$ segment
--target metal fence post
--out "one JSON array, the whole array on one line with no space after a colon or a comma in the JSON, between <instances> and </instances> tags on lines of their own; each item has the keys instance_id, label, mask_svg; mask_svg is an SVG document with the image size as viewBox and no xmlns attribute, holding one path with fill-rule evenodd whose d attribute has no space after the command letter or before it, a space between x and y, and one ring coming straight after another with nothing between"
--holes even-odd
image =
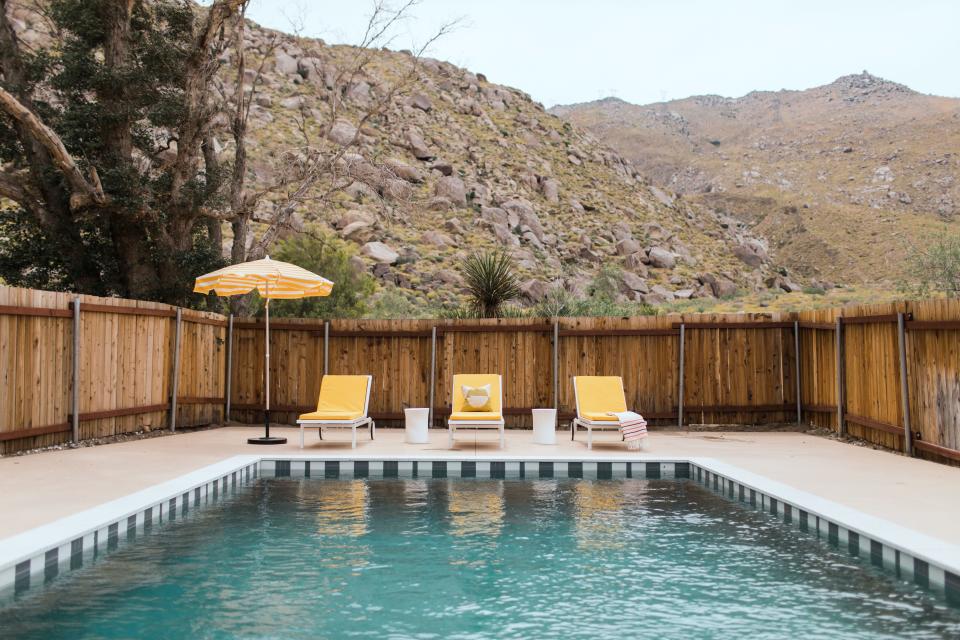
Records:
<instances>
[{"instance_id":1,"label":"metal fence post","mask_svg":"<svg viewBox=\"0 0 960 640\"><path fill-rule=\"evenodd\" d=\"M323 375L327 375L329 370L328 368L329 346L329 321L324 321L324 333L323 356Z\"/></svg>"},{"instance_id":2,"label":"metal fence post","mask_svg":"<svg viewBox=\"0 0 960 640\"><path fill-rule=\"evenodd\" d=\"M436 347L437 329L435 325L431 331L431 359L430 366L429 389L428 429L433 426L434 412L434 400L436 376Z\"/></svg>"},{"instance_id":3,"label":"metal fence post","mask_svg":"<svg viewBox=\"0 0 960 640\"><path fill-rule=\"evenodd\" d=\"M679 337L679 386L678 409L678 426L683 427L684 411L684 372L685 368L684 364L685 354L685 324L681 322Z\"/></svg>"},{"instance_id":4,"label":"metal fence post","mask_svg":"<svg viewBox=\"0 0 960 640\"><path fill-rule=\"evenodd\" d=\"M559 409L559 322L555 320L553 330L553 384L554 406L555 411Z\"/></svg>"},{"instance_id":5,"label":"metal fence post","mask_svg":"<svg viewBox=\"0 0 960 640\"><path fill-rule=\"evenodd\" d=\"M913 456L912 432L910 410L908 378L908 372L906 352L905 314L901 312L897 314L898 320L898 343L900 376L901 398L903 413L904 437L904 448L906 455Z\"/></svg>"},{"instance_id":6,"label":"metal fence post","mask_svg":"<svg viewBox=\"0 0 960 640\"><path fill-rule=\"evenodd\" d=\"M800 341L799 326L799 322L794 320L794 336L795 358L796 397L796 409L797 425L802 424L801 378Z\"/></svg>"},{"instance_id":7,"label":"metal fence post","mask_svg":"<svg viewBox=\"0 0 960 640\"><path fill-rule=\"evenodd\" d=\"M171 431L175 431L176 427L176 417L179 380L182 321L182 309L177 308L176 316L173 369L172 374L172 389L170 399L170 406L169 427Z\"/></svg>"},{"instance_id":8,"label":"metal fence post","mask_svg":"<svg viewBox=\"0 0 960 640\"><path fill-rule=\"evenodd\" d=\"M225 391L225 407L224 422L229 422L231 410L232 380L232 362L233 330L234 316L231 312L228 317L227 336L226 370Z\"/></svg>"},{"instance_id":9,"label":"metal fence post","mask_svg":"<svg viewBox=\"0 0 960 640\"><path fill-rule=\"evenodd\" d=\"M72 440L74 443L79 442L79 417L80 413L79 400L80 395L79 386L81 326L80 316L81 308L80 298L78 295L73 302L73 338L72 387L71 404Z\"/></svg>"},{"instance_id":10,"label":"metal fence post","mask_svg":"<svg viewBox=\"0 0 960 640\"><path fill-rule=\"evenodd\" d=\"M837 407L838 433L845 436L847 432L844 415L845 411L845 365L843 331L842 317L837 317L836 322L836 365L837 387Z\"/></svg>"}]
</instances>

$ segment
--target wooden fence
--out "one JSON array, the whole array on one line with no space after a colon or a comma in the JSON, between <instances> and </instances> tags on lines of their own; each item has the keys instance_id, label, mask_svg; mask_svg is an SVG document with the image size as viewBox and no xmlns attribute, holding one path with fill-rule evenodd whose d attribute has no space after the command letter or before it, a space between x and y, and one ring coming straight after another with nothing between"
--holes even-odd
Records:
<instances>
[{"instance_id":1,"label":"wooden fence","mask_svg":"<svg viewBox=\"0 0 960 640\"><path fill-rule=\"evenodd\" d=\"M572 375L609 374L623 376L630 406L638 408L653 424L773 424L803 421L911 453L960 463L960 301L934 300L779 314L675 314L649 317L476 320L356 320L278 319L271 324L271 403L275 422L293 423L298 414L313 409L323 373L370 373L375 377L370 411L382 424L401 420L404 406L432 407L435 425L450 411L451 377L458 372L496 371L504 375L505 411L510 427L529 426L532 407L556 407L563 421L574 414ZM0 444L8 451L152 426L193 425L219 422L225 414L244 423L263 420L263 321L203 314L152 303L79 297L79 311L69 295L0 288ZM73 372L73 349L79 351L79 371Z\"/></svg>"},{"instance_id":2,"label":"wooden fence","mask_svg":"<svg viewBox=\"0 0 960 640\"><path fill-rule=\"evenodd\" d=\"M156 303L0 287L0 452L6 453L31 448L152 428L216 423L223 419L226 321L221 316L188 311Z\"/></svg>"}]
</instances>

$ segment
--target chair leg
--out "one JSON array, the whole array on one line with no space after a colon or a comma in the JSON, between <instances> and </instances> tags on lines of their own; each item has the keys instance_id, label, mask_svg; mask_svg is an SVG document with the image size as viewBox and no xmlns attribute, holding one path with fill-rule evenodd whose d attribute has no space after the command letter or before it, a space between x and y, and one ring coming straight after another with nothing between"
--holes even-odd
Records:
<instances>
[{"instance_id":1,"label":"chair leg","mask_svg":"<svg viewBox=\"0 0 960 640\"><path fill-rule=\"evenodd\" d=\"M504 449L505 447L505 430L504 426L501 426L499 432L500 430L500 449Z\"/></svg>"},{"instance_id":2,"label":"chair leg","mask_svg":"<svg viewBox=\"0 0 960 640\"><path fill-rule=\"evenodd\" d=\"M304 427L301 423L300 428L300 449L304 449Z\"/></svg>"},{"instance_id":3,"label":"chair leg","mask_svg":"<svg viewBox=\"0 0 960 640\"><path fill-rule=\"evenodd\" d=\"M353 426L351 430L352 434L352 448L354 449L356 448L357 436L356 431L357 427Z\"/></svg>"},{"instance_id":4,"label":"chair leg","mask_svg":"<svg viewBox=\"0 0 960 640\"><path fill-rule=\"evenodd\" d=\"M452 449L454 445L454 432L453 427L448 427L448 448Z\"/></svg>"},{"instance_id":5,"label":"chair leg","mask_svg":"<svg viewBox=\"0 0 960 640\"><path fill-rule=\"evenodd\" d=\"M370 439L374 441L375 429L375 423L372 419L369 426L370 432Z\"/></svg>"},{"instance_id":6,"label":"chair leg","mask_svg":"<svg viewBox=\"0 0 960 640\"><path fill-rule=\"evenodd\" d=\"M575 435L576 423L574 419L573 421L572 419L570 428L571 434L571 441L575 441Z\"/></svg>"},{"instance_id":7,"label":"chair leg","mask_svg":"<svg viewBox=\"0 0 960 640\"><path fill-rule=\"evenodd\" d=\"M589 425L587 428L588 432L588 449L592 449L592 429Z\"/></svg>"}]
</instances>

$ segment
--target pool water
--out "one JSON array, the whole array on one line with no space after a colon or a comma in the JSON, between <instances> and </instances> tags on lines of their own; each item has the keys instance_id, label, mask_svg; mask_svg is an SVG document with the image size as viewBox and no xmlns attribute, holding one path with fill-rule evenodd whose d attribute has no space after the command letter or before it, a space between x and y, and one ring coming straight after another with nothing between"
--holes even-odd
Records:
<instances>
[{"instance_id":1,"label":"pool water","mask_svg":"<svg viewBox=\"0 0 960 640\"><path fill-rule=\"evenodd\" d=\"M631 480L500 480L454 479L321 480L263 479L232 497L165 526L95 563L24 595L0 611L0 638L573 638L618 637L653 638L960 638L960 612L922 591L783 526L773 517L729 502L689 482Z\"/></svg>"}]
</instances>

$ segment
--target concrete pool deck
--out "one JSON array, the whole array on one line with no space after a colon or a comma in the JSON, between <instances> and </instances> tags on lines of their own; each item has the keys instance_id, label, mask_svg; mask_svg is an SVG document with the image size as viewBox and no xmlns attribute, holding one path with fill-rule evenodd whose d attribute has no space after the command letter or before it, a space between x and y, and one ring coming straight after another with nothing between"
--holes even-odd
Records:
<instances>
[{"instance_id":1,"label":"concrete pool deck","mask_svg":"<svg viewBox=\"0 0 960 640\"><path fill-rule=\"evenodd\" d=\"M491 432L482 432L470 439L465 432L454 450L446 449L446 430L431 430L431 444L416 445L403 443L403 429L378 429L375 442L358 437L357 450L350 450L349 431L335 431L321 443L314 432L308 432L305 449L299 449L299 430L276 426L271 432L289 437L286 445L264 447L245 444L247 437L261 433L262 427L232 426L137 441L0 458L0 545L3 539L175 478L236 455L297 456L419 456L433 460L487 456L546 458L573 456L585 460L600 460L613 455L638 459L708 457L954 545L960 542L960 512L954 508L960 489L960 469L795 432L652 432L644 452L629 451L610 434L598 436L591 451L584 445L585 433L572 443L566 430L557 431L557 445L535 445L531 431L506 431L507 447L500 451Z\"/></svg>"}]
</instances>

